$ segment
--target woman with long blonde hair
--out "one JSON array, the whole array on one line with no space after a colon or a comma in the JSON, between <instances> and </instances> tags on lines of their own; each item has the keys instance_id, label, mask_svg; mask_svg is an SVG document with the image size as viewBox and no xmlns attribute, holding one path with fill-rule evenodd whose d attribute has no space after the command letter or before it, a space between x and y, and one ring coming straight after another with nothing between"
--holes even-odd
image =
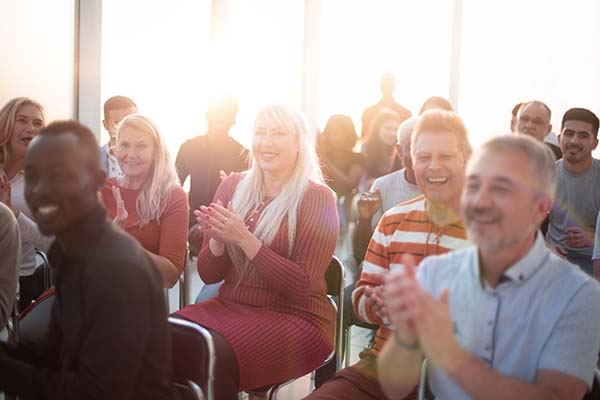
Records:
<instances>
[{"instance_id":1,"label":"woman with long blonde hair","mask_svg":"<svg viewBox=\"0 0 600 400\"><path fill-rule=\"evenodd\" d=\"M216 389L218 398L235 398L238 390L255 389L301 376L318 367L331 352L333 340L334 312L327 300L324 274L331 260L339 231L339 225L334 194L323 182L315 147L315 138L302 114L287 105L275 104L262 109L255 120L251 167L247 172L230 176L222 182L211 205L201 207L195 213L198 222L206 234L198 260L198 272L205 283L224 281L217 297L179 311L178 315L204 325L212 331L217 347Z\"/></svg>"},{"instance_id":2,"label":"woman with long blonde hair","mask_svg":"<svg viewBox=\"0 0 600 400\"><path fill-rule=\"evenodd\" d=\"M35 223L31 211L27 205L23 195L25 182L23 170L23 162L30 142L45 124L45 117L44 110L41 104L34 100L26 97L17 97L9 101L0 111L0 202L4 203L12 210L16 217L20 228L22 248L19 284L19 307L21 311L40 295L44 289L42 281L34 276L36 264L36 248L46 252L54 238L41 235Z\"/></svg>"},{"instance_id":3,"label":"woman with long blonde hair","mask_svg":"<svg viewBox=\"0 0 600 400\"><path fill-rule=\"evenodd\" d=\"M176 282L184 267L187 242L187 231L189 210L185 193L179 184L174 166L161 134L153 121L137 113L126 117L119 125L115 153L124 176L117 178L108 178L106 187L102 191L103 200L110 216L126 231L137 239L147 251L161 272L166 287L172 287Z\"/></svg>"}]
</instances>

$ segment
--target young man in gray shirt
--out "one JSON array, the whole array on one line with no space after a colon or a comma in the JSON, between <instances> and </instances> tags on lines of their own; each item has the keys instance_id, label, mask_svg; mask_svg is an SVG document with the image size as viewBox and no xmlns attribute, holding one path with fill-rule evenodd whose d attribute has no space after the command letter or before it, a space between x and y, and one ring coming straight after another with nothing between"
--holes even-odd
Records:
<instances>
[{"instance_id":1,"label":"young man in gray shirt","mask_svg":"<svg viewBox=\"0 0 600 400\"><path fill-rule=\"evenodd\" d=\"M592 274L592 258L596 221L600 207L600 161L592 157L592 152L598 144L598 133L599 121L596 115L587 109L579 108L574 108L569 110L564 114L559 139L560 146L563 153L563 159L556 162L557 171L556 194L556 199L550 213L549 224L546 239L552 245L571 262L576 264L588 274Z\"/></svg>"}]
</instances>

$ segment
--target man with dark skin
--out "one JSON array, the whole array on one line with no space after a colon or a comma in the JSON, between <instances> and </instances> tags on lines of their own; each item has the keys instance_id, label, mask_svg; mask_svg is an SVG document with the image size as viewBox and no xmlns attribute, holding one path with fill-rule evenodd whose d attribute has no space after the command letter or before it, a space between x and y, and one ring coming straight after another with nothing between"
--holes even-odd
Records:
<instances>
[{"instance_id":1,"label":"man with dark skin","mask_svg":"<svg viewBox=\"0 0 600 400\"><path fill-rule=\"evenodd\" d=\"M105 173L101 168L99 151L94 136L88 128L74 121L54 122L42 130L30 145L24 161L25 181L25 199L41 232L56 237L48 253L53 272L56 295L47 334L41 343L24 343L14 347L3 343L0 349L0 389L24 399L170 399L171 375L170 346L161 278L156 268L137 242L113 224L99 201L98 190L104 185Z\"/></svg>"}]
</instances>

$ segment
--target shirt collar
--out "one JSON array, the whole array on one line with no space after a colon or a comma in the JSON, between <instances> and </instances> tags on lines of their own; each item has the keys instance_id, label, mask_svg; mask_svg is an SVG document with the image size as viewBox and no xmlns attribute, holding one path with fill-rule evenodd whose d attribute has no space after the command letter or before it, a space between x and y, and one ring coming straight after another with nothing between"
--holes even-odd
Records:
<instances>
[{"instance_id":1,"label":"shirt collar","mask_svg":"<svg viewBox=\"0 0 600 400\"><path fill-rule=\"evenodd\" d=\"M500 278L498 284L499 285L505 282L512 281L521 284L531 277L546 261L547 257L550 255L544 239L540 232L536 232L536 237L532 246L524 257L523 257L507 269ZM486 288L493 290L488 285L482 275L480 260L478 254L476 260L477 266L476 271L482 285Z\"/></svg>"},{"instance_id":2,"label":"shirt collar","mask_svg":"<svg viewBox=\"0 0 600 400\"><path fill-rule=\"evenodd\" d=\"M519 283L523 283L537 271L546 260L549 252L543 237L538 231L536 234L536 238L533 245L525 256L510 267L504 273L505 276L514 281Z\"/></svg>"}]
</instances>

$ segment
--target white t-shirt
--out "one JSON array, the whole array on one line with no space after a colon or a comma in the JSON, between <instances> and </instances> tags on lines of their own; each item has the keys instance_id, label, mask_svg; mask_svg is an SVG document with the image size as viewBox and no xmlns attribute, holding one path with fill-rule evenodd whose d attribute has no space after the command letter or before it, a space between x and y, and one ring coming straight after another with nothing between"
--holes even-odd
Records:
<instances>
[{"instance_id":1,"label":"white t-shirt","mask_svg":"<svg viewBox=\"0 0 600 400\"><path fill-rule=\"evenodd\" d=\"M418 186L407 182L405 175L405 168L402 169L380 177L375 180L372 185L370 191L380 190L381 193L382 203L381 209L377 211L373 217L371 225L374 231L381 217L386 211L399 204L417 197L423 194Z\"/></svg>"}]
</instances>

